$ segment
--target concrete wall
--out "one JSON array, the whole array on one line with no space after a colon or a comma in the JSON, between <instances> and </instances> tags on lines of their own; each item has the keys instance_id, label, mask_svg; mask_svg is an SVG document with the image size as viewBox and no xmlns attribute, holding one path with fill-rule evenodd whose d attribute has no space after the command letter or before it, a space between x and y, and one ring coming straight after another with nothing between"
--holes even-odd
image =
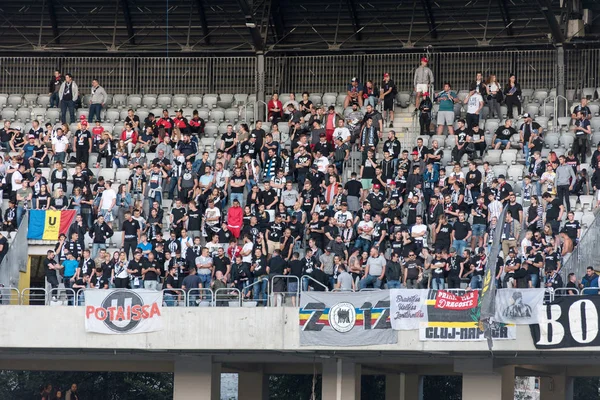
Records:
<instances>
[{"instance_id":1,"label":"concrete wall","mask_svg":"<svg viewBox=\"0 0 600 400\"><path fill-rule=\"evenodd\" d=\"M95 334L84 332L84 307L1 306L0 311L0 321L4 321L0 327L0 347L5 348L23 349L28 348L79 349L182 350L188 349L203 350L268 350L291 351L316 350L346 350L350 351L365 350L441 352L488 352L487 342L421 342L417 331L398 331L398 343L394 345L339 347L300 347L299 340L298 309L288 308L163 308L163 330L151 333L119 336ZM518 326L517 340L494 341L494 352L521 352L536 351L528 326ZM585 348L579 350L587 353L600 349ZM567 349L572 352L579 349Z\"/></svg>"}]
</instances>

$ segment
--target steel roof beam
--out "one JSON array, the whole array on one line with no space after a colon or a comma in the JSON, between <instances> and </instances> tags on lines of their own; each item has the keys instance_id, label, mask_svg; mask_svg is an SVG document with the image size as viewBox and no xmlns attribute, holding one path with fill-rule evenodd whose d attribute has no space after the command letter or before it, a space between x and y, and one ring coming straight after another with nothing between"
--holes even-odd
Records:
<instances>
[{"instance_id":1,"label":"steel roof beam","mask_svg":"<svg viewBox=\"0 0 600 400\"><path fill-rule=\"evenodd\" d=\"M56 13L54 6L54 1L52 0L48 0L48 11L51 23L52 28L53 38L50 42L50 43L54 42L56 44L60 44L60 33L57 20Z\"/></svg>"},{"instance_id":2,"label":"steel roof beam","mask_svg":"<svg viewBox=\"0 0 600 400\"><path fill-rule=\"evenodd\" d=\"M245 17L246 22L246 26L249 30L251 35L253 46L256 51L264 51L264 45L261 34L260 29L253 17L251 7L247 0L237 0L242 12Z\"/></svg>"},{"instance_id":3,"label":"steel roof beam","mask_svg":"<svg viewBox=\"0 0 600 400\"><path fill-rule=\"evenodd\" d=\"M565 38L560 26L552 9L551 2L548 0L537 0L540 9L546 20L552 34L554 43L557 44L565 42Z\"/></svg>"},{"instance_id":4,"label":"steel roof beam","mask_svg":"<svg viewBox=\"0 0 600 400\"><path fill-rule=\"evenodd\" d=\"M498 0L500 10L502 18L504 22L506 28L507 36L513 36L513 32L512 25L513 21L511 19L508 7L507 0Z\"/></svg>"},{"instance_id":5,"label":"steel roof beam","mask_svg":"<svg viewBox=\"0 0 600 400\"><path fill-rule=\"evenodd\" d=\"M204 42L206 45L210 45L210 36L206 15L204 0L196 0L200 22L202 27L203 37Z\"/></svg>"},{"instance_id":6,"label":"steel roof beam","mask_svg":"<svg viewBox=\"0 0 600 400\"><path fill-rule=\"evenodd\" d=\"M128 43L131 45L135 45L135 34L131 15L129 7L128 0L120 0L120 4L122 9L124 19L126 24L128 37Z\"/></svg>"},{"instance_id":7,"label":"steel roof beam","mask_svg":"<svg viewBox=\"0 0 600 400\"><path fill-rule=\"evenodd\" d=\"M361 32L362 28L360 24L360 21L358 17L355 0L348 0L347 3L353 26L355 35L356 35L356 40L360 41L362 38Z\"/></svg>"},{"instance_id":8,"label":"steel roof beam","mask_svg":"<svg viewBox=\"0 0 600 400\"><path fill-rule=\"evenodd\" d=\"M430 0L421 0L423 7L424 12L430 31L430 35L432 39L437 39L437 31L435 17L432 9Z\"/></svg>"}]
</instances>

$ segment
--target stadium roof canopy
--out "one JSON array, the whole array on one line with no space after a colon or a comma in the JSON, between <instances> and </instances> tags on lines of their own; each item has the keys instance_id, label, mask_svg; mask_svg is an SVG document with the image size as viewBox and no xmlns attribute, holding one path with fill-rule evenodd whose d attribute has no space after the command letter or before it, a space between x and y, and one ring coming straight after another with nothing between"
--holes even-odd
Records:
<instances>
[{"instance_id":1,"label":"stadium roof canopy","mask_svg":"<svg viewBox=\"0 0 600 400\"><path fill-rule=\"evenodd\" d=\"M24 0L20 1L1 1L0 6L0 49L3 53L48 51L66 53L101 52L133 54L174 52L249 53L258 51L298 53L305 52L401 51L432 46L439 48L510 46L544 46L575 40L568 36L568 20L587 7L596 8L594 16L600 15L600 1L584 0L580 10L573 10L572 0L295 0ZM579 33L577 40L597 40L599 31L593 22Z\"/></svg>"}]
</instances>

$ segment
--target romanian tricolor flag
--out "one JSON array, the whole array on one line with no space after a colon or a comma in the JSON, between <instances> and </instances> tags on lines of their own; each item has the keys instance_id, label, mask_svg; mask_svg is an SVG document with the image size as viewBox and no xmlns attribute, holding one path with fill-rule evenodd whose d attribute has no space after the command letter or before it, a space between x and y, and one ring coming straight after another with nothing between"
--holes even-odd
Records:
<instances>
[{"instance_id":1,"label":"romanian tricolor flag","mask_svg":"<svg viewBox=\"0 0 600 400\"><path fill-rule=\"evenodd\" d=\"M46 210L29 210L29 225L27 239L56 241L61 233L67 234L70 226L73 222L77 213L76 210L66 210L62 211Z\"/></svg>"}]
</instances>

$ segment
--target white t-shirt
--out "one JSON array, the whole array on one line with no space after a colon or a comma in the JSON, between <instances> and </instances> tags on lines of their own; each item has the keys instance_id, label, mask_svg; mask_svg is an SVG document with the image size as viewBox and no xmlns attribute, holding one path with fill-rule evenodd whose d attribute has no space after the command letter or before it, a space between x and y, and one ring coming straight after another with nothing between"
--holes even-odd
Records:
<instances>
[{"instance_id":1,"label":"white t-shirt","mask_svg":"<svg viewBox=\"0 0 600 400\"><path fill-rule=\"evenodd\" d=\"M372 233L374 225L372 221L366 222L367 221L362 221L358 224L358 228L363 230L363 232L359 235L363 238L367 240L371 240L372 238Z\"/></svg>"},{"instance_id":2,"label":"white t-shirt","mask_svg":"<svg viewBox=\"0 0 600 400\"><path fill-rule=\"evenodd\" d=\"M113 200L116 200L116 193L114 189L110 188L111 189L105 189L102 193L101 203L100 208L104 210L107 210L111 208L113 204L112 203Z\"/></svg>"},{"instance_id":3,"label":"white t-shirt","mask_svg":"<svg viewBox=\"0 0 600 400\"><path fill-rule=\"evenodd\" d=\"M345 213L341 211L337 211L334 216L334 218L337 222L338 224L343 225L348 220L352 220L352 213L348 211L345 212Z\"/></svg>"},{"instance_id":4,"label":"white t-shirt","mask_svg":"<svg viewBox=\"0 0 600 400\"><path fill-rule=\"evenodd\" d=\"M341 137L343 142L345 142L351 135L349 129L345 127L338 127L334 130L333 137L336 138Z\"/></svg>"},{"instance_id":5,"label":"white t-shirt","mask_svg":"<svg viewBox=\"0 0 600 400\"><path fill-rule=\"evenodd\" d=\"M209 218L213 219L214 218L219 218L221 215L220 210L216 207L212 207L214 208L207 208L205 211L206 224L210 225L208 226L213 226L220 223L218 219L213 221L208 221Z\"/></svg>"},{"instance_id":6,"label":"white t-shirt","mask_svg":"<svg viewBox=\"0 0 600 400\"><path fill-rule=\"evenodd\" d=\"M245 243L242 249L242 253L249 252L248 255L244 256L242 256L242 262L251 263L252 261L252 253L253 243L251 242L247 242L249 243Z\"/></svg>"},{"instance_id":7,"label":"white t-shirt","mask_svg":"<svg viewBox=\"0 0 600 400\"><path fill-rule=\"evenodd\" d=\"M17 183L18 180L18 182L22 182L23 178L22 174L18 171L14 171L11 177L11 183L12 191L15 192L19 190L23 187L22 183Z\"/></svg>"},{"instance_id":8,"label":"white t-shirt","mask_svg":"<svg viewBox=\"0 0 600 400\"><path fill-rule=\"evenodd\" d=\"M427 232L427 226L423 224L417 225L419 224L415 224L411 229L411 234L415 233L418 234L422 233ZM425 236L421 236L423 237L418 237L414 239L417 241L422 241L427 237Z\"/></svg>"},{"instance_id":9,"label":"white t-shirt","mask_svg":"<svg viewBox=\"0 0 600 400\"><path fill-rule=\"evenodd\" d=\"M52 143L55 147L55 151L58 153L65 152L67 147L69 143L67 138L64 135L60 138L56 137L56 138L52 140Z\"/></svg>"},{"instance_id":10,"label":"white t-shirt","mask_svg":"<svg viewBox=\"0 0 600 400\"><path fill-rule=\"evenodd\" d=\"M319 171L325 173L327 172L327 168L329 164L329 159L328 161L327 157L321 156L323 157L317 158L315 159L314 163L316 164Z\"/></svg>"},{"instance_id":11,"label":"white t-shirt","mask_svg":"<svg viewBox=\"0 0 600 400\"><path fill-rule=\"evenodd\" d=\"M225 186L226 181L230 176L230 174L228 170L222 170L215 173L215 183L216 187L221 188Z\"/></svg>"},{"instance_id":12,"label":"white t-shirt","mask_svg":"<svg viewBox=\"0 0 600 400\"><path fill-rule=\"evenodd\" d=\"M467 112L469 114L475 114L479 109L480 105L483 100L482 96L478 93L477 92L471 96L468 101Z\"/></svg>"}]
</instances>

